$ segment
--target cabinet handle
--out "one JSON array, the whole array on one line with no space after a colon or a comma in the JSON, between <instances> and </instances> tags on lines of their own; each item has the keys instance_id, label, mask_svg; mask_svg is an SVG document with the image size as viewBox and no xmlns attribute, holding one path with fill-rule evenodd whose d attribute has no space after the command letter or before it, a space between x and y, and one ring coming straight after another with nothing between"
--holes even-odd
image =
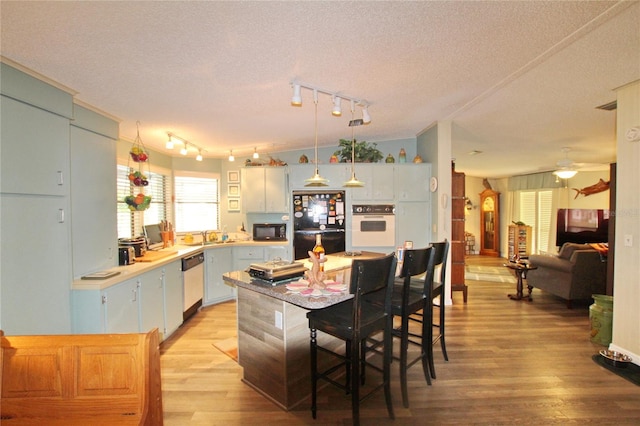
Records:
<instances>
[{"instance_id":1,"label":"cabinet handle","mask_svg":"<svg viewBox=\"0 0 640 426\"><path fill-rule=\"evenodd\" d=\"M133 288L135 289L132 289L132 297L133 297L131 301L134 302L138 301L137 300L137 288Z\"/></svg>"},{"instance_id":2,"label":"cabinet handle","mask_svg":"<svg viewBox=\"0 0 640 426\"><path fill-rule=\"evenodd\" d=\"M59 223L64 223L65 221L65 214L64 209L58 209L59 217L58 219Z\"/></svg>"},{"instance_id":3,"label":"cabinet handle","mask_svg":"<svg viewBox=\"0 0 640 426\"><path fill-rule=\"evenodd\" d=\"M63 172L61 171L57 171L58 177L58 185L61 186L64 184Z\"/></svg>"},{"instance_id":4,"label":"cabinet handle","mask_svg":"<svg viewBox=\"0 0 640 426\"><path fill-rule=\"evenodd\" d=\"M107 302L107 297L106 295L102 295L101 299L101 303L104 304L108 303Z\"/></svg>"}]
</instances>

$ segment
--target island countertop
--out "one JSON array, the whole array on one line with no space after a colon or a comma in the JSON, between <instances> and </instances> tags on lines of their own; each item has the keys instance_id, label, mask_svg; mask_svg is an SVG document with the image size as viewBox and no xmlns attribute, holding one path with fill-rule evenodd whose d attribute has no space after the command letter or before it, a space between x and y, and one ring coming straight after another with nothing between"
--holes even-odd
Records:
<instances>
[{"instance_id":1,"label":"island countertop","mask_svg":"<svg viewBox=\"0 0 640 426\"><path fill-rule=\"evenodd\" d=\"M308 310L321 309L352 298L354 296L348 292L348 288L341 293L318 296L307 296L291 292L286 288L286 284L291 281L275 285L269 282L259 279L251 277L247 271L233 271L223 274L223 280L230 284L250 290L290 303ZM351 262L355 259L370 258L384 255L380 253L368 252L363 252L361 257L346 256L342 253L326 256L325 269L328 279L335 280L336 282L349 284L350 279ZM311 270L311 263L305 260L304 265Z\"/></svg>"}]
</instances>

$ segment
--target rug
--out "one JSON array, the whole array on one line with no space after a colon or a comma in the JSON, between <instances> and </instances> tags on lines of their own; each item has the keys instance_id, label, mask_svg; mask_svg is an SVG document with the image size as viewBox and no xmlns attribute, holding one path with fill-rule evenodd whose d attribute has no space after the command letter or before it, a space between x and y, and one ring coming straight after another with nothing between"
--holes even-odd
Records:
<instances>
[{"instance_id":1,"label":"rug","mask_svg":"<svg viewBox=\"0 0 640 426\"><path fill-rule=\"evenodd\" d=\"M638 386L640 386L640 366L631 363L625 368L615 367L611 365L606 363L604 357L599 354L594 354L592 357L593 361L597 364L612 372L621 377L633 383Z\"/></svg>"},{"instance_id":2,"label":"rug","mask_svg":"<svg viewBox=\"0 0 640 426\"><path fill-rule=\"evenodd\" d=\"M467 265L465 267L465 280L482 281L509 283L516 283L516 279L513 273L508 268L501 266L489 266Z\"/></svg>"},{"instance_id":3,"label":"rug","mask_svg":"<svg viewBox=\"0 0 640 426\"><path fill-rule=\"evenodd\" d=\"M237 362L238 360L238 350L237 345L238 347L237 337L232 337L225 339L213 342L213 346Z\"/></svg>"}]
</instances>

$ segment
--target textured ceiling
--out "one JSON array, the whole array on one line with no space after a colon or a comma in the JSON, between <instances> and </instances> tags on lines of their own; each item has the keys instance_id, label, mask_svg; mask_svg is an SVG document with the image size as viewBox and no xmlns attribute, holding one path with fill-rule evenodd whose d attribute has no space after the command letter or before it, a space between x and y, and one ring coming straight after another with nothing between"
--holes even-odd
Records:
<instances>
[{"instance_id":1,"label":"textured ceiling","mask_svg":"<svg viewBox=\"0 0 640 426\"><path fill-rule=\"evenodd\" d=\"M593 1L293 2L44 2L0 1L2 55L77 91L76 98L121 119L120 136L134 140L137 120L141 123L140 134L145 144L162 151L170 131L205 149L204 157L225 157L230 149L242 156L254 151L271 152L313 147L313 107L310 91L303 91L303 108L290 107L293 79L370 102L371 125L358 127L356 138L372 142L412 138L440 119L453 121L453 153L458 169L472 176L497 177L552 169L562 156L561 147L571 147L570 157L577 162L606 164L615 160L615 113L594 109L615 99L615 88L640 78L640 2ZM331 97L319 96L319 145L336 147L340 138L350 138L348 105L343 102L343 117L330 117ZM484 153L469 156L473 149Z\"/></svg>"}]
</instances>

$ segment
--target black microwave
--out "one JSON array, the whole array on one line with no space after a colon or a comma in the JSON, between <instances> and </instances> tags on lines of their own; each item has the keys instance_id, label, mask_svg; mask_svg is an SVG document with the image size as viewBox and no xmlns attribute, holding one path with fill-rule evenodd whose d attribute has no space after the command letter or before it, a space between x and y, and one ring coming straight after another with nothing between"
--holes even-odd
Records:
<instances>
[{"instance_id":1,"label":"black microwave","mask_svg":"<svg viewBox=\"0 0 640 426\"><path fill-rule=\"evenodd\" d=\"M286 241L286 224L281 224L265 223L263 224L253 224L253 241Z\"/></svg>"}]
</instances>

